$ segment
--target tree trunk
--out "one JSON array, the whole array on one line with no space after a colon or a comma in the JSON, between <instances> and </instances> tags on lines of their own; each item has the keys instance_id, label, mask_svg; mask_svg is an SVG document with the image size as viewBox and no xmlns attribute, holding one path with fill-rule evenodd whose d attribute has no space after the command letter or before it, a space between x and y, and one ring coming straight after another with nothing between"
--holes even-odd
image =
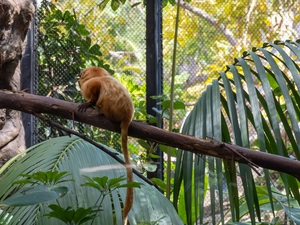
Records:
<instances>
[{"instance_id":1,"label":"tree trunk","mask_svg":"<svg viewBox=\"0 0 300 225\"><path fill-rule=\"evenodd\" d=\"M0 3L0 89L6 89L14 91L20 90L20 61L24 47L25 46L27 33L35 10L34 6L30 0L1 0ZM24 134L24 129L21 118L21 112L7 109L0 109L0 167L9 159L26 148Z\"/></svg>"}]
</instances>

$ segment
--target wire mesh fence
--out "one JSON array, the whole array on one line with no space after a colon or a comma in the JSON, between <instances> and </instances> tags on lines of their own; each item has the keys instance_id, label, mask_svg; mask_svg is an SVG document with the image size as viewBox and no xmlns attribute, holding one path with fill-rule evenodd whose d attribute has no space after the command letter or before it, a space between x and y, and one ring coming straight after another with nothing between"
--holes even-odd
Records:
<instances>
[{"instance_id":1,"label":"wire mesh fence","mask_svg":"<svg viewBox=\"0 0 300 225\"><path fill-rule=\"evenodd\" d=\"M50 1L44 0L37 3L38 7L37 19L38 23L38 61L37 94L60 98L68 101L83 102L77 80L82 69L92 65L104 67L114 76L122 82L131 94L136 111L135 120L147 120L145 95L146 89L146 12L145 7L142 3L132 0L128 0L115 11L108 5L103 9L103 1L87 0L65 1ZM298 11L300 5L298 1L195 1L190 3L180 1L178 48L176 54L175 89L175 100L185 103L185 109L175 110L173 129L178 131L184 119L208 84L237 57L241 56L243 52L257 46L261 46L265 42L272 42L277 39L298 39L300 31ZM170 92L171 76L173 58L174 36L176 13L176 6L169 4L163 5L163 31L162 35L163 51L163 99L167 98ZM75 128L96 140L120 150L120 135L79 124L75 124ZM133 159L139 164L142 160L146 151L143 147L143 143L131 140L130 145ZM38 142L56 136L63 135L58 131L54 130L41 123L38 127ZM211 216L210 201L207 197L205 207L205 214ZM72 127L73 123L55 118L59 123ZM164 120L164 128L168 129L168 120ZM253 140L256 134L253 130Z\"/></svg>"}]
</instances>

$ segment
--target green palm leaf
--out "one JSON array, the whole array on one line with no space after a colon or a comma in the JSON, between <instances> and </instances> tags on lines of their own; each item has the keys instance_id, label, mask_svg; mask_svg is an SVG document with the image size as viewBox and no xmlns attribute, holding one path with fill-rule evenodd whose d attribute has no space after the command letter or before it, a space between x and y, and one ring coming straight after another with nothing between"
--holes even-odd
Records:
<instances>
[{"instance_id":1,"label":"green palm leaf","mask_svg":"<svg viewBox=\"0 0 300 225\"><path fill-rule=\"evenodd\" d=\"M299 160L300 141L299 124L300 112L299 108L300 100L299 90L300 86L299 66L297 64L300 58L300 46L298 42L281 42L277 41L273 44L266 44L261 48L253 48L251 52L245 52L242 57L235 59L235 63L228 66L226 71L220 73L219 81L213 81L202 94L195 106L183 125L182 132L201 138L213 138L223 142L232 143L243 147L257 149L261 151L288 157L290 152ZM187 224L193 224L198 220L201 224L209 221L216 225L219 221L223 224L230 218L232 222L238 222L247 211L252 225L261 220L261 197L256 188L257 175L253 173L248 165L237 164L229 160L216 159L212 157L188 155L178 151L178 160L176 166L174 185L174 202L175 208L180 201L180 186L184 185L184 197L190 199L190 187L184 184L198 182L196 178L201 177L203 184L194 185L194 199L202 199L198 201L185 202L186 213L191 212L196 213L187 217ZM290 198L300 202L299 187L297 180L292 176L280 173L281 182L285 190L287 202ZM266 187L268 199L263 199L269 203L272 212L278 209L272 188L272 181L270 177L270 170L262 169L262 176L260 180ZM204 220L204 198L209 198L212 218ZM294 221L298 221L299 217L297 209L286 214ZM220 210L220 219L216 220L215 211L218 206ZM208 181L209 195L205 193L204 181ZM195 164L193 177L191 169L184 166ZM230 208L224 209L224 202L229 202ZM242 188L238 188L238 181L242 181ZM201 162L201 169L195 166ZM285 205L281 210L287 210ZM222 182L226 178L226 185ZM229 217L226 212L230 212Z\"/></svg>"},{"instance_id":2,"label":"green palm leaf","mask_svg":"<svg viewBox=\"0 0 300 225\"><path fill-rule=\"evenodd\" d=\"M7 171L1 170L0 203L10 194L15 191L15 186L12 186L12 182L20 179L19 174L31 174L38 171L66 171L72 174L72 178L75 182L69 181L62 183L72 191L61 198L57 199L61 207L66 208L70 206L77 208L82 207L92 207L100 194L96 189L88 187L79 186L87 181L82 175L90 177L101 177L106 176L111 179L116 177L125 176L125 168L109 156L97 148L77 137L61 137L46 141L34 147L30 148L25 156L14 163ZM151 186L135 176L135 181L143 184L141 188L135 188L135 194L134 205L129 214L129 218L130 224L140 224L157 221L157 224L183 224L179 218L175 210L171 204L155 187ZM8 208L0 214L0 220L1 222L8 213L13 216L9 224L28 224L32 225L37 224L64 224L53 218L49 219L41 215L49 213L48 205L58 203L54 201L51 201L46 204L42 204L30 206ZM115 219L118 225L122 223L120 195L124 201L126 193L126 188L121 188L114 191L111 196L106 196L103 205L103 209L95 220L93 224L114 224Z\"/></svg>"}]
</instances>

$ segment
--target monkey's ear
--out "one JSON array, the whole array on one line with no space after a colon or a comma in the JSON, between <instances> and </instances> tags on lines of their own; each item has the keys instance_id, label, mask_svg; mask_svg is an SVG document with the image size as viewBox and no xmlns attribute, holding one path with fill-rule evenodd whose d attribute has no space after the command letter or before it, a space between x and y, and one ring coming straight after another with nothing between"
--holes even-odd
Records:
<instances>
[{"instance_id":1,"label":"monkey's ear","mask_svg":"<svg viewBox=\"0 0 300 225\"><path fill-rule=\"evenodd\" d=\"M87 70L89 68L84 68L86 69L82 69L79 75L79 78L82 78Z\"/></svg>"}]
</instances>

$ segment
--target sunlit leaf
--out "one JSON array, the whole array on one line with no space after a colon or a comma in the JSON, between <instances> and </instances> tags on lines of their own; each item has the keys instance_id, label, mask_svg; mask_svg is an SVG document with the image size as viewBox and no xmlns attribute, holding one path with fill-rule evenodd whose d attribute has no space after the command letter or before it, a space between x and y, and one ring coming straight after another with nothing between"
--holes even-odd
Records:
<instances>
[{"instance_id":1,"label":"sunlit leaf","mask_svg":"<svg viewBox=\"0 0 300 225\"><path fill-rule=\"evenodd\" d=\"M157 186L164 192L166 191L166 183L160 179L158 178L153 178L151 179L155 184Z\"/></svg>"},{"instance_id":2,"label":"sunlit leaf","mask_svg":"<svg viewBox=\"0 0 300 225\"><path fill-rule=\"evenodd\" d=\"M115 11L119 8L120 4L120 0L111 0L111 8Z\"/></svg>"}]
</instances>

